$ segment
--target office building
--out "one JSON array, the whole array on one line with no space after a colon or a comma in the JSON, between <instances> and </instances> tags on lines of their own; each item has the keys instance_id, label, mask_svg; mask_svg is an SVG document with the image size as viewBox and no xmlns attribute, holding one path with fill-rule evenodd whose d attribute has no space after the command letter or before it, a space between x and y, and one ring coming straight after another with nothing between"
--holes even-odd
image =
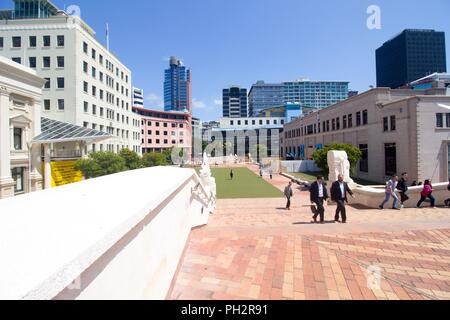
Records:
<instances>
[{"instance_id":1,"label":"office building","mask_svg":"<svg viewBox=\"0 0 450 320\"><path fill-rule=\"evenodd\" d=\"M133 107L133 112L140 117L141 132L142 140L142 153L157 152L161 152L169 149L173 147L182 148L187 154L191 155L192 151L192 132L191 117L189 113L181 112L166 112L157 110L153 110L137 107Z\"/></svg>"},{"instance_id":2,"label":"office building","mask_svg":"<svg viewBox=\"0 0 450 320\"><path fill-rule=\"evenodd\" d=\"M192 93L191 76L192 78L191 70L185 66L182 61L172 56L170 59L170 67L165 70L164 91L164 110L167 112L173 111L178 112L192 112Z\"/></svg>"},{"instance_id":3,"label":"office building","mask_svg":"<svg viewBox=\"0 0 450 320\"><path fill-rule=\"evenodd\" d=\"M71 16L60 10L47 0L32 0L26 1L14 0L15 8L2 16L0 23L0 55L35 70L37 75L47 80L43 90L42 112L44 117L111 134L113 138L100 143L92 143L87 146L88 151L108 150L118 152L125 147L140 153L140 122L131 109L132 95L131 83L132 79L131 71L113 54L96 39L95 32L77 16Z\"/></svg>"},{"instance_id":4,"label":"office building","mask_svg":"<svg viewBox=\"0 0 450 320\"><path fill-rule=\"evenodd\" d=\"M140 107L144 107L144 90L142 89L137 88L133 87L132 106Z\"/></svg>"},{"instance_id":5,"label":"office building","mask_svg":"<svg viewBox=\"0 0 450 320\"><path fill-rule=\"evenodd\" d=\"M423 89L442 88L446 88L449 93L448 95L450 95L450 73L435 73L417 80L409 84L409 87L413 89Z\"/></svg>"},{"instance_id":6,"label":"office building","mask_svg":"<svg viewBox=\"0 0 450 320\"><path fill-rule=\"evenodd\" d=\"M349 81L312 81L308 79L301 79L294 81L284 82L284 103L298 103L305 107L319 109L327 107L348 98L349 90Z\"/></svg>"},{"instance_id":7,"label":"office building","mask_svg":"<svg viewBox=\"0 0 450 320\"><path fill-rule=\"evenodd\" d=\"M266 83L263 81L257 81L257 83L252 86L248 95L249 115L251 117L257 116L258 113L262 110L269 108L280 106L284 104L284 85L281 83Z\"/></svg>"},{"instance_id":8,"label":"office building","mask_svg":"<svg viewBox=\"0 0 450 320\"><path fill-rule=\"evenodd\" d=\"M376 51L377 77L377 86L381 87L398 88L406 85L416 80L436 72L441 73L447 72L446 61L445 33L432 30L424 30L406 29L401 33L385 43Z\"/></svg>"},{"instance_id":9,"label":"office building","mask_svg":"<svg viewBox=\"0 0 450 320\"><path fill-rule=\"evenodd\" d=\"M362 152L362 157L356 169L355 176L358 178L383 184L390 175L408 171L411 181L423 181L431 178L436 182L448 181L450 177L450 97L445 88L421 90L376 88L344 101L286 124L284 128L284 135L281 142L282 148L281 155L285 158L292 158L310 161L315 151L333 143L347 143L359 148Z\"/></svg>"},{"instance_id":10,"label":"office building","mask_svg":"<svg viewBox=\"0 0 450 320\"><path fill-rule=\"evenodd\" d=\"M247 89L236 86L230 86L232 87L223 90L223 117L228 118L240 118L248 116Z\"/></svg>"}]
</instances>

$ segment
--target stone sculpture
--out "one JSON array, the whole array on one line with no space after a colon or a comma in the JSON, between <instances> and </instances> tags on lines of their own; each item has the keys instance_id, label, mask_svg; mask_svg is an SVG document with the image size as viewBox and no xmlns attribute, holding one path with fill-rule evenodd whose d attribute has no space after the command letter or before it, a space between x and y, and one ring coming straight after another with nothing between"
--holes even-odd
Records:
<instances>
[{"instance_id":1,"label":"stone sculpture","mask_svg":"<svg viewBox=\"0 0 450 320\"><path fill-rule=\"evenodd\" d=\"M350 178L350 170L351 168L347 153L344 151L329 151L327 155L329 171L329 181L333 182L337 180L339 175L342 174L344 177L344 181L351 185L355 185L354 181Z\"/></svg>"}]
</instances>

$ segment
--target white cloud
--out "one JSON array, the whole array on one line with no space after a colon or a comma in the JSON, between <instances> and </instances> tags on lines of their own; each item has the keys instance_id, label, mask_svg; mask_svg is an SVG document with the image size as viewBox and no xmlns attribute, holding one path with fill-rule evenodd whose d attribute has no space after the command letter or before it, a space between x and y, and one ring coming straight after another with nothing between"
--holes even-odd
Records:
<instances>
[{"instance_id":1,"label":"white cloud","mask_svg":"<svg viewBox=\"0 0 450 320\"><path fill-rule=\"evenodd\" d=\"M194 98L192 102L193 104L193 108L198 109L205 109L206 107L206 103L200 100Z\"/></svg>"},{"instance_id":2,"label":"white cloud","mask_svg":"<svg viewBox=\"0 0 450 320\"><path fill-rule=\"evenodd\" d=\"M216 106L220 106L221 108L223 104L223 100L219 99L215 99L217 100L214 100L214 105Z\"/></svg>"},{"instance_id":3,"label":"white cloud","mask_svg":"<svg viewBox=\"0 0 450 320\"><path fill-rule=\"evenodd\" d=\"M148 103L150 108L156 107L160 108L162 108L164 107L164 103L163 98L154 93L150 93L150 94L146 96L146 100Z\"/></svg>"}]
</instances>

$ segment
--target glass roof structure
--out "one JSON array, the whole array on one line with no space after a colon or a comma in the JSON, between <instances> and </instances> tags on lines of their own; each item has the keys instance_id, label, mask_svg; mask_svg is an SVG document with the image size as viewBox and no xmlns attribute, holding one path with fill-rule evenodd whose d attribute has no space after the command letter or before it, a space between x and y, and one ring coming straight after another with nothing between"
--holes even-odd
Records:
<instances>
[{"instance_id":1,"label":"glass roof structure","mask_svg":"<svg viewBox=\"0 0 450 320\"><path fill-rule=\"evenodd\" d=\"M97 141L104 140L114 137L107 133L92 129L82 127L42 117L41 120L41 134L34 138L32 142L36 144L59 143L65 142L84 141L88 141L92 142Z\"/></svg>"}]
</instances>

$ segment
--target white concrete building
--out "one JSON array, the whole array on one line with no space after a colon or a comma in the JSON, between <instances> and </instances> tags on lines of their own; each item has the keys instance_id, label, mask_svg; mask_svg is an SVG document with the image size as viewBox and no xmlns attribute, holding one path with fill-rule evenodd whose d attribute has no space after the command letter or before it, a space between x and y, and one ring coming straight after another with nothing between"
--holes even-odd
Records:
<instances>
[{"instance_id":1,"label":"white concrete building","mask_svg":"<svg viewBox=\"0 0 450 320\"><path fill-rule=\"evenodd\" d=\"M37 76L35 72L25 67L19 65L10 60L0 56L0 181L0 199L28 192L42 189L42 177L40 173L41 159L40 146L32 146L30 143L35 136L40 133L41 105L41 93L45 80Z\"/></svg>"},{"instance_id":2,"label":"white concrete building","mask_svg":"<svg viewBox=\"0 0 450 320\"><path fill-rule=\"evenodd\" d=\"M334 143L344 143L351 144L359 148L363 155L354 177L375 182L384 183L389 175L409 172L410 180L422 181L432 179L435 183L448 181L450 177L450 99L445 88L420 90L376 88L304 117L285 125L281 146L281 154L284 158L300 160L312 160L313 153L318 149Z\"/></svg>"},{"instance_id":3,"label":"white concrete building","mask_svg":"<svg viewBox=\"0 0 450 320\"><path fill-rule=\"evenodd\" d=\"M140 153L140 118L132 112L132 75L130 70L112 53L97 40L95 31L77 16L70 16L61 11L47 0L40 1L30 1L30 5L45 5L46 14L36 11L23 13L18 5L9 15L3 15L0 21L0 55L8 58L36 70L37 75L47 80L43 93L42 113L44 117L106 132L115 137L102 143L87 145L88 151L107 150L117 152L126 147Z\"/></svg>"}]
</instances>

